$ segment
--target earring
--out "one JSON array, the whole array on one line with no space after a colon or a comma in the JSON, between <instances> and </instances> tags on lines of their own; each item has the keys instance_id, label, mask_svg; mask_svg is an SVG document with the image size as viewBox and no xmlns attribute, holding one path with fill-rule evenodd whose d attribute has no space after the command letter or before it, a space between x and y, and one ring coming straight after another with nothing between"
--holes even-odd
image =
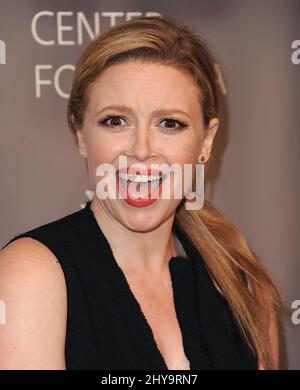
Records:
<instances>
[{"instance_id":1,"label":"earring","mask_svg":"<svg viewBox=\"0 0 300 390\"><path fill-rule=\"evenodd\" d=\"M186 198L185 205L185 209L188 210L199 210L203 208L204 202L204 164L199 162L196 166L195 185L196 189L195 192L189 190L185 196ZM202 156L199 160L204 161L206 157ZM197 198L194 200L192 199Z\"/></svg>"},{"instance_id":2,"label":"earring","mask_svg":"<svg viewBox=\"0 0 300 390\"><path fill-rule=\"evenodd\" d=\"M199 155L198 162L200 163L205 161L205 156L203 155L200 157Z\"/></svg>"},{"instance_id":3,"label":"earring","mask_svg":"<svg viewBox=\"0 0 300 390\"><path fill-rule=\"evenodd\" d=\"M79 145L79 149L80 155L84 158L88 157L86 155L86 154L84 146L82 142L80 142Z\"/></svg>"}]
</instances>

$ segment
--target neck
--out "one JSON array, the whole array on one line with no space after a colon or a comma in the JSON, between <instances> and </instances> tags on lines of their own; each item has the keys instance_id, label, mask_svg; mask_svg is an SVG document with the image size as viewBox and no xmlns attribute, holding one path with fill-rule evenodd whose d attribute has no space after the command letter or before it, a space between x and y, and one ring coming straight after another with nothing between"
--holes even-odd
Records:
<instances>
[{"instance_id":1,"label":"neck","mask_svg":"<svg viewBox=\"0 0 300 390\"><path fill-rule=\"evenodd\" d=\"M94 197L90 206L100 228L110 245L116 260L121 267L139 273L158 274L166 270L171 257L179 255L177 244L172 230L175 214L169 218L156 228L150 231L144 232L140 232L132 231L112 217Z\"/></svg>"}]
</instances>

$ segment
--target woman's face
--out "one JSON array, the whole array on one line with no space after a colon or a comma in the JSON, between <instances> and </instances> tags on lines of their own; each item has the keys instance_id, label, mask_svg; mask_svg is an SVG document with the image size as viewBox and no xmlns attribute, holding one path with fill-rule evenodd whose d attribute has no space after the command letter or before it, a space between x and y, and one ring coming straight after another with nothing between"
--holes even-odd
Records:
<instances>
[{"instance_id":1,"label":"woman's face","mask_svg":"<svg viewBox=\"0 0 300 390\"><path fill-rule=\"evenodd\" d=\"M208 160L213 139L216 129L217 119L212 120L204 139L203 119L199 97L199 90L189 75L182 71L167 65L149 63L136 62L130 63L115 64L107 68L91 86L88 103L85 114L82 128L77 131L79 142L86 153L90 176L96 189L100 177L95 174L99 164L110 164L117 170L119 166L119 156L125 156L129 167L138 164L150 169L153 164L166 164L171 167L175 162L182 167L186 164L196 164L200 154L204 154ZM174 178L172 174L169 178L171 187L169 199L158 199L137 203L134 196L137 192L131 194L127 186L130 182L120 181L122 188L128 191L129 200L121 199L101 199L95 195L94 201L112 218L132 231L147 231L155 228L174 216L177 207L182 199L174 199ZM147 182L140 185L149 187ZM166 185L165 179L162 184Z\"/></svg>"}]
</instances>

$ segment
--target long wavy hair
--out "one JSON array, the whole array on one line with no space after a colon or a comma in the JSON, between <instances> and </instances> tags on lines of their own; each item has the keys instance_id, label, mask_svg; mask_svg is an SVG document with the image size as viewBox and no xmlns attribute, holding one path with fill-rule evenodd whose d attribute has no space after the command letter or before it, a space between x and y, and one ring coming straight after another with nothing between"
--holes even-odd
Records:
<instances>
[{"instance_id":1,"label":"long wavy hair","mask_svg":"<svg viewBox=\"0 0 300 390\"><path fill-rule=\"evenodd\" d=\"M76 130L82 127L89 96L89 90L93 82L109 65L129 61L147 61L174 66L188 73L198 85L201 92L201 104L205 130L213 117L219 117L220 105L217 83L217 74L215 58L203 39L174 18L155 16L138 18L121 23L105 31L89 44L80 57L75 70L71 93L68 104L68 123L77 143ZM250 248L241 232L209 201L205 200L203 208L199 210L187 210L181 205L176 211L175 220L192 241L204 259L206 266L217 289L226 299L246 341L265 369L275 369L275 363L272 358L269 335L268 331L272 314L288 306L258 257ZM278 322L278 315L271 319Z\"/></svg>"}]
</instances>

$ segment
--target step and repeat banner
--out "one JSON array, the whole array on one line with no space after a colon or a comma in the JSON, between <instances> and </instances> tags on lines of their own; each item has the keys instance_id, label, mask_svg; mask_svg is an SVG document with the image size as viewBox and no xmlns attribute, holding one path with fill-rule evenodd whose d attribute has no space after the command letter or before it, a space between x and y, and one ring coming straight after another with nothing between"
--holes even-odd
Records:
<instances>
[{"instance_id":1,"label":"step and repeat banner","mask_svg":"<svg viewBox=\"0 0 300 390\"><path fill-rule=\"evenodd\" d=\"M87 170L67 125L66 108L75 64L84 47L96 36L111 26L136 17L157 15L173 17L183 22L204 38L216 56L219 73L218 84L223 97L222 114L222 125L218 130L213 149L213 163L206 177L205 195L245 234L251 246L260 257L288 300L293 315L282 324L282 356L283 368L300 370L300 184L299 169L300 135L299 109L300 95L300 0L191 0L187 1L173 0L106 1L102 0L0 0L0 209L0 242L1 246L18 233L59 218L80 208L91 195L91 184Z\"/></svg>"}]
</instances>

